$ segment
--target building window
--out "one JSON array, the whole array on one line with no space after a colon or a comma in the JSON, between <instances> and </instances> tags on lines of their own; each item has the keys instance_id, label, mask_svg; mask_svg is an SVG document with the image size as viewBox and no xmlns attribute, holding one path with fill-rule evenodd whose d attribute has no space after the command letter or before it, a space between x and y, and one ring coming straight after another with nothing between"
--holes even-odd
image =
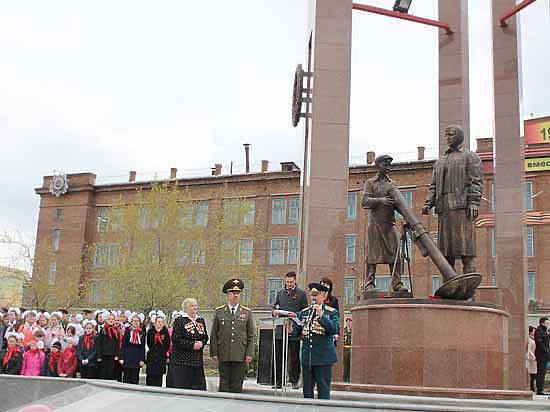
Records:
<instances>
[{"instance_id":1,"label":"building window","mask_svg":"<svg viewBox=\"0 0 550 412\"><path fill-rule=\"evenodd\" d=\"M207 226L208 222L208 215L209 205L208 201L200 201L196 206L195 213L196 211L195 220L195 224L199 226Z\"/></svg>"},{"instance_id":2,"label":"building window","mask_svg":"<svg viewBox=\"0 0 550 412\"><path fill-rule=\"evenodd\" d=\"M247 225L252 225L254 224L255 214L255 200L253 199L246 199L241 204L243 216L242 219L242 224Z\"/></svg>"},{"instance_id":3,"label":"building window","mask_svg":"<svg viewBox=\"0 0 550 412\"><path fill-rule=\"evenodd\" d=\"M356 236L357 235L354 234L350 235L346 235L346 263L351 264L351 263L355 263L355 258L356 240Z\"/></svg>"},{"instance_id":4,"label":"building window","mask_svg":"<svg viewBox=\"0 0 550 412\"><path fill-rule=\"evenodd\" d=\"M178 253L176 257L176 264L182 266L187 265L191 257L191 264L196 265L205 266L206 249L204 245L197 240L182 240L178 242L179 246Z\"/></svg>"},{"instance_id":5,"label":"building window","mask_svg":"<svg viewBox=\"0 0 550 412\"><path fill-rule=\"evenodd\" d=\"M401 191L402 195L406 202L407 206L411 209L412 209L413 203L413 192L411 191ZM395 218L397 219L401 219L402 217L400 213L396 210L395 213Z\"/></svg>"},{"instance_id":6,"label":"building window","mask_svg":"<svg viewBox=\"0 0 550 412\"><path fill-rule=\"evenodd\" d=\"M529 270L528 275L528 297L529 301L534 301L536 300L535 293L536 288L535 279L535 272Z\"/></svg>"},{"instance_id":7,"label":"building window","mask_svg":"<svg viewBox=\"0 0 550 412\"><path fill-rule=\"evenodd\" d=\"M526 181L525 184L526 187L525 202L526 211L532 211L533 209L533 182L531 181Z\"/></svg>"},{"instance_id":8,"label":"building window","mask_svg":"<svg viewBox=\"0 0 550 412\"><path fill-rule=\"evenodd\" d=\"M355 278L353 277L348 277L344 278L344 304L347 305L351 305L355 304Z\"/></svg>"},{"instance_id":9,"label":"building window","mask_svg":"<svg viewBox=\"0 0 550 412\"><path fill-rule=\"evenodd\" d=\"M434 275L433 277L432 275L432 295L435 295L435 292L439 289L440 285L440 278L438 275Z\"/></svg>"},{"instance_id":10,"label":"building window","mask_svg":"<svg viewBox=\"0 0 550 412\"><path fill-rule=\"evenodd\" d=\"M491 273L490 281L490 285L492 286L496 286L496 273L494 272Z\"/></svg>"},{"instance_id":11,"label":"building window","mask_svg":"<svg viewBox=\"0 0 550 412\"><path fill-rule=\"evenodd\" d=\"M411 281L410 277L405 277L404 275L401 279L402 282L405 288L406 287L410 292L411 288Z\"/></svg>"},{"instance_id":12,"label":"building window","mask_svg":"<svg viewBox=\"0 0 550 412\"><path fill-rule=\"evenodd\" d=\"M282 198L273 198L272 201L272 224L286 224L286 199Z\"/></svg>"},{"instance_id":13,"label":"building window","mask_svg":"<svg viewBox=\"0 0 550 412\"><path fill-rule=\"evenodd\" d=\"M98 216L98 232L107 232L108 228L109 219L108 218L108 214L109 212L107 207L99 207Z\"/></svg>"},{"instance_id":14,"label":"building window","mask_svg":"<svg viewBox=\"0 0 550 412\"><path fill-rule=\"evenodd\" d=\"M490 211L493 212L495 211L495 198L496 200L495 193L495 185L493 180L491 183L491 194L490 207Z\"/></svg>"},{"instance_id":15,"label":"building window","mask_svg":"<svg viewBox=\"0 0 550 412\"><path fill-rule=\"evenodd\" d=\"M351 192L353 193L348 193L347 210L347 220L351 221L356 220L357 202L357 193L355 192Z\"/></svg>"},{"instance_id":16,"label":"building window","mask_svg":"<svg viewBox=\"0 0 550 412\"><path fill-rule=\"evenodd\" d=\"M253 254L253 239L240 239L239 244L239 259L240 265L248 265L252 264Z\"/></svg>"},{"instance_id":17,"label":"building window","mask_svg":"<svg viewBox=\"0 0 550 412\"><path fill-rule=\"evenodd\" d=\"M88 295L90 303L90 304L94 304L99 303L99 283L100 281L96 279L91 279L89 282L88 291Z\"/></svg>"},{"instance_id":18,"label":"building window","mask_svg":"<svg viewBox=\"0 0 550 412\"><path fill-rule=\"evenodd\" d=\"M223 255L222 258L223 263L227 265L231 265L235 263L236 253L234 240L228 239L226 239L222 241L222 246L221 250Z\"/></svg>"},{"instance_id":19,"label":"building window","mask_svg":"<svg viewBox=\"0 0 550 412\"><path fill-rule=\"evenodd\" d=\"M240 303L247 305L249 305L250 304L252 287L251 282L247 279L243 277L241 277L241 281L242 280L244 284L244 288L242 292L241 293Z\"/></svg>"},{"instance_id":20,"label":"building window","mask_svg":"<svg viewBox=\"0 0 550 412\"><path fill-rule=\"evenodd\" d=\"M63 218L63 209L61 208L56 208L55 213L55 220L57 223L62 222Z\"/></svg>"},{"instance_id":21,"label":"building window","mask_svg":"<svg viewBox=\"0 0 550 412\"><path fill-rule=\"evenodd\" d=\"M102 244L97 244L95 253L94 258L94 268L104 268L115 264L117 260L118 256L118 252L117 245L104 243Z\"/></svg>"},{"instance_id":22,"label":"building window","mask_svg":"<svg viewBox=\"0 0 550 412\"><path fill-rule=\"evenodd\" d=\"M384 291L388 291L390 287L391 281L391 276L377 276L375 279L375 287L377 290Z\"/></svg>"},{"instance_id":23,"label":"building window","mask_svg":"<svg viewBox=\"0 0 550 412\"><path fill-rule=\"evenodd\" d=\"M57 266L55 261L51 263L50 268L48 281L49 285L53 285L52 286L56 284L56 278Z\"/></svg>"},{"instance_id":24,"label":"building window","mask_svg":"<svg viewBox=\"0 0 550 412\"><path fill-rule=\"evenodd\" d=\"M297 264L298 258L298 238L294 237L290 237L292 238L288 238L288 243L287 260L287 264Z\"/></svg>"},{"instance_id":25,"label":"building window","mask_svg":"<svg viewBox=\"0 0 550 412\"><path fill-rule=\"evenodd\" d=\"M52 247L54 252L55 252L59 251L60 241L60 236L61 230L59 229L54 229L51 234L52 238Z\"/></svg>"},{"instance_id":26,"label":"building window","mask_svg":"<svg viewBox=\"0 0 550 412\"><path fill-rule=\"evenodd\" d=\"M227 225L237 225L240 221L240 223L245 225L254 224L255 208L255 200L251 199L225 199L224 202L224 223Z\"/></svg>"},{"instance_id":27,"label":"building window","mask_svg":"<svg viewBox=\"0 0 550 412\"><path fill-rule=\"evenodd\" d=\"M526 246L527 244L526 251L526 256L529 257L533 257L534 255L534 227L532 226L527 226L527 231Z\"/></svg>"},{"instance_id":28,"label":"building window","mask_svg":"<svg viewBox=\"0 0 550 412\"><path fill-rule=\"evenodd\" d=\"M270 265L281 265L285 263L284 256L284 248L286 239L282 238L272 238L270 244Z\"/></svg>"},{"instance_id":29,"label":"building window","mask_svg":"<svg viewBox=\"0 0 550 412\"><path fill-rule=\"evenodd\" d=\"M279 278L270 278L269 280L268 278L267 292L268 304L272 306L275 302L277 294L277 292L283 288L283 279Z\"/></svg>"},{"instance_id":30,"label":"building window","mask_svg":"<svg viewBox=\"0 0 550 412\"><path fill-rule=\"evenodd\" d=\"M490 227L491 245L491 249L492 257L495 257L496 255L496 238L495 229L493 226L491 229Z\"/></svg>"},{"instance_id":31,"label":"building window","mask_svg":"<svg viewBox=\"0 0 550 412\"><path fill-rule=\"evenodd\" d=\"M300 198L290 198L289 201L289 212L288 223L291 224L297 224L299 223L300 213Z\"/></svg>"},{"instance_id":32,"label":"building window","mask_svg":"<svg viewBox=\"0 0 550 412\"><path fill-rule=\"evenodd\" d=\"M403 248L403 243L401 242L401 238L399 238L400 251L403 257L406 254L410 259L413 255L412 242L413 244L412 239L410 235L407 235L406 242L407 248L406 252Z\"/></svg>"}]
</instances>

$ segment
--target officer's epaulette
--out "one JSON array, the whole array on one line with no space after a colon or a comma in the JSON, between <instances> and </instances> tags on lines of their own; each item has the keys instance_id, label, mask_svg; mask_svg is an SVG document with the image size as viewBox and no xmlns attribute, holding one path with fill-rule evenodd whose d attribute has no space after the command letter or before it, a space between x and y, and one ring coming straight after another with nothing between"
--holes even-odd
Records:
<instances>
[{"instance_id":1,"label":"officer's epaulette","mask_svg":"<svg viewBox=\"0 0 550 412\"><path fill-rule=\"evenodd\" d=\"M224 304L222 305L221 305L215 308L215 310L221 309L225 307L227 305Z\"/></svg>"},{"instance_id":2,"label":"officer's epaulette","mask_svg":"<svg viewBox=\"0 0 550 412\"><path fill-rule=\"evenodd\" d=\"M325 305L325 309L330 312L336 311L336 309L327 305Z\"/></svg>"},{"instance_id":3,"label":"officer's epaulette","mask_svg":"<svg viewBox=\"0 0 550 412\"><path fill-rule=\"evenodd\" d=\"M241 309L249 311L252 310L250 308L245 306L241 306Z\"/></svg>"}]
</instances>

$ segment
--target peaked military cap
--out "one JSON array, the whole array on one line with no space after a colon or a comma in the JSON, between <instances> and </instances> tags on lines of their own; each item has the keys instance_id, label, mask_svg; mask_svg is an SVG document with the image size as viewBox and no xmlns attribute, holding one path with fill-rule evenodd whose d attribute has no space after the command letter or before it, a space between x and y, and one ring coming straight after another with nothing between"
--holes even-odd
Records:
<instances>
[{"instance_id":1,"label":"peaked military cap","mask_svg":"<svg viewBox=\"0 0 550 412\"><path fill-rule=\"evenodd\" d=\"M375 158L375 164L378 164L387 161L391 163L393 160L394 159L390 156L386 154L384 154Z\"/></svg>"},{"instance_id":2,"label":"peaked military cap","mask_svg":"<svg viewBox=\"0 0 550 412\"><path fill-rule=\"evenodd\" d=\"M229 280L223 285L222 292L226 293L234 291L242 292L244 289L244 282L238 278L234 278Z\"/></svg>"},{"instance_id":3,"label":"peaked military cap","mask_svg":"<svg viewBox=\"0 0 550 412\"><path fill-rule=\"evenodd\" d=\"M308 284L308 288L310 293L328 292L329 290L329 288L321 284L316 282L313 282Z\"/></svg>"}]
</instances>

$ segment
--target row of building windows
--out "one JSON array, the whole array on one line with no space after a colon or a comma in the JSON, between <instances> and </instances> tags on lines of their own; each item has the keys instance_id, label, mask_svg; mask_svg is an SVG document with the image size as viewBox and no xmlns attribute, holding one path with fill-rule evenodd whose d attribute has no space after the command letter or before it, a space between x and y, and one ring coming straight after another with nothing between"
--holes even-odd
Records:
<instances>
[{"instance_id":1,"label":"row of building windows","mask_svg":"<svg viewBox=\"0 0 550 412\"><path fill-rule=\"evenodd\" d=\"M533 199L538 195L533 193L533 181L525 181L525 205L526 211L533 211ZM495 191L494 180L491 184L491 197L490 201L485 198L482 198L490 203L490 211L493 212L495 211Z\"/></svg>"}]
</instances>

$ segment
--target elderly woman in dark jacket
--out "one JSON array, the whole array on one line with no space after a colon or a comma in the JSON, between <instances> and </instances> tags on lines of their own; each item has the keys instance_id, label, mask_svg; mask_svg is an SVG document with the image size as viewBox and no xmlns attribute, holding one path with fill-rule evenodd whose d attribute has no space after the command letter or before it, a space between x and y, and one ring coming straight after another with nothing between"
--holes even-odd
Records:
<instances>
[{"instance_id":1,"label":"elderly woman in dark jacket","mask_svg":"<svg viewBox=\"0 0 550 412\"><path fill-rule=\"evenodd\" d=\"M165 316L160 311L156 313L154 323L147 332L147 345L149 349L146 361L147 368L146 375L146 386L156 386L161 387L162 385L163 376L166 372L167 354L170 348L171 342L169 333L165 323Z\"/></svg>"},{"instance_id":2,"label":"elderly woman in dark jacket","mask_svg":"<svg viewBox=\"0 0 550 412\"><path fill-rule=\"evenodd\" d=\"M174 323L172 335L172 341L173 347L169 365L169 369L168 373L170 376L169 382L171 387L186 389L206 390L206 383L203 366L203 350L205 345L208 341L208 335L205 320L197 315L197 311L198 305L196 300L192 298L186 298L182 305L185 312L182 316L177 318Z\"/></svg>"},{"instance_id":3,"label":"elderly woman in dark jacket","mask_svg":"<svg viewBox=\"0 0 550 412\"><path fill-rule=\"evenodd\" d=\"M6 339L7 340L6 349L0 352L0 371L4 374L15 375L19 375L22 367L23 358L23 354L17 345L17 340L15 334L9 334Z\"/></svg>"}]
</instances>

